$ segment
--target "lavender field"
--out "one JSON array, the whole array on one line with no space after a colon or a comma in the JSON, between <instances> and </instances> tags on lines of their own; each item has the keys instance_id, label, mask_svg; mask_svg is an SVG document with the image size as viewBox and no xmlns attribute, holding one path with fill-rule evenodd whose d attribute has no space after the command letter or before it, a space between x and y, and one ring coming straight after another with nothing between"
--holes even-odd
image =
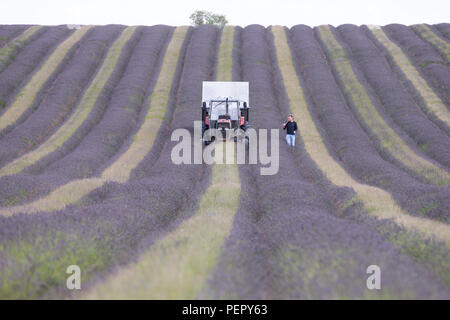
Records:
<instances>
[{"instance_id":1,"label":"lavender field","mask_svg":"<svg viewBox=\"0 0 450 320\"><path fill-rule=\"evenodd\" d=\"M0 299L450 299L450 24L433 25L335 26L264 27L259 25L218 27L210 25L191 27L106 25L71 29L63 26L0 25ZM292 112L299 126L295 148L286 145L282 129L279 136L279 171L273 175L260 175L263 164L173 164L171 132L182 127L193 134L195 121L201 119L202 81L249 81L252 128L258 129L279 129L287 115ZM77 265L81 271L81 290L67 288L68 266ZM368 267L375 264L381 271L381 289L367 289Z\"/></svg>"}]
</instances>

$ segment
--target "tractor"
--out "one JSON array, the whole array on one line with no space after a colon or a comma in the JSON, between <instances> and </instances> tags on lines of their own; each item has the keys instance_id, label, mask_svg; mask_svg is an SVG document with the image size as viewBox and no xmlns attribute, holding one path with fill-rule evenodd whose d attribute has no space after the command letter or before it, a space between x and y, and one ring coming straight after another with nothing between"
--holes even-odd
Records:
<instances>
[{"instance_id":1,"label":"tractor","mask_svg":"<svg viewBox=\"0 0 450 320\"><path fill-rule=\"evenodd\" d=\"M202 139L206 145L217 140L226 141L232 139L236 142L243 142L247 144L249 140L246 132L249 125L249 108L248 104L249 98L249 82L236 82L204 81L202 89Z\"/></svg>"}]
</instances>

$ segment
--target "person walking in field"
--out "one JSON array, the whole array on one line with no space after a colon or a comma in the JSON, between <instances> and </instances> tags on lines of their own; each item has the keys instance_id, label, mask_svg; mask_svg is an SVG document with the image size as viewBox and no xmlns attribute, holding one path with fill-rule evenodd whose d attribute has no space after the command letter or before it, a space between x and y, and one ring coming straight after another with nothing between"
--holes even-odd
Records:
<instances>
[{"instance_id":1,"label":"person walking in field","mask_svg":"<svg viewBox=\"0 0 450 320\"><path fill-rule=\"evenodd\" d=\"M293 119L293 115L289 113L288 117L288 121L283 124L282 128L285 130L286 130L286 141L288 145L294 147L295 145L295 135L298 129L297 124Z\"/></svg>"}]
</instances>

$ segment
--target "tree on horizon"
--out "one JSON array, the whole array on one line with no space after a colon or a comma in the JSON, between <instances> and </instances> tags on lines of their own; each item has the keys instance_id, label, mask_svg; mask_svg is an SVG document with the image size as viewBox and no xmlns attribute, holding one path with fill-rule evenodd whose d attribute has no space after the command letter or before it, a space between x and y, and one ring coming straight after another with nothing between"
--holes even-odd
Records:
<instances>
[{"instance_id":1,"label":"tree on horizon","mask_svg":"<svg viewBox=\"0 0 450 320\"><path fill-rule=\"evenodd\" d=\"M206 24L224 26L229 23L228 22L225 16L226 15L212 13L212 12L200 10L196 10L195 12L190 15L191 24L197 26Z\"/></svg>"}]
</instances>

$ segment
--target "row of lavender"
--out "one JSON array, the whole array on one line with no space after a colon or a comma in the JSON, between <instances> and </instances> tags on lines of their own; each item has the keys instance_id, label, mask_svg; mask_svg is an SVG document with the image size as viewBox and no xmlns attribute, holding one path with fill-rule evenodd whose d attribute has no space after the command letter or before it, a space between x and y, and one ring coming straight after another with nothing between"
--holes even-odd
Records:
<instances>
[{"instance_id":1,"label":"row of lavender","mask_svg":"<svg viewBox=\"0 0 450 320\"><path fill-rule=\"evenodd\" d=\"M438 34L442 35L444 37L448 40L450 41L450 23L440 23L442 24L437 24L431 27L436 30Z\"/></svg>"},{"instance_id":2,"label":"row of lavender","mask_svg":"<svg viewBox=\"0 0 450 320\"><path fill-rule=\"evenodd\" d=\"M173 221L172 215L179 211L175 210L182 205L180 201L174 204L174 199L188 199L188 192L201 176L202 169L195 166L193 167L186 166L178 167L171 165L170 158L170 143L162 143L167 140L168 129L161 134L158 153L152 152L146 159L141 167L136 172L136 176L144 177L144 179L135 182L128 185L121 186L114 184L110 184L93 194L90 199L95 204L97 200L106 201L81 209L74 208L66 210L69 218L67 222L63 222L62 218L58 218L56 223L51 223L52 227L59 224L65 225L58 230L64 232L69 230L69 225L74 222L79 224L81 230L81 221L76 218L79 215L90 220L83 220L84 224L87 221L95 226L106 224L105 220L107 215L100 214L99 211L116 212L119 216L122 209L124 215L128 212L128 208L137 208L135 212L136 216L131 215L137 219L124 223L120 219L108 225L105 229L125 232L130 237L128 242L124 242L132 247L137 244L137 240L148 235L152 238L151 234L146 232L151 229L146 230L145 235L137 232L136 238L132 235L135 230L136 226L132 227L131 224L140 221L147 221L141 216L144 215L146 219L150 218L144 214L150 205L142 199L149 198L150 203L156 206L155 212L160 212L158 223L165 223ZM174 122L170 124L172 128L182 127L196 119L195 114L192 110L198 103L201 81L210 78L213 73L210 60L214 60L214 56L210 54L210 58L205 60L206 52L214 52L211 48L215 48L213 44L217 37L218 31L212 28L209 30L203 32L196 30L191 43L188 49L187 60L181 81L177 97L177 111L174 116ZM274 194L273 190L277 191L277 187L282 188L287 196L286 198L278 199L273 198L272 201L264 201L268 209L259 212L268 212L266 215L270 216L273 212L277 212L277 207L287 202L289 207L289 212L298 206L292 207L292 201L289 205L289 199L296 198L300 196L305 197L306 205L310 204L314 212L322 212L317 214L324 217L331 213L334 209L329 209L323 208L322 202L326 203L323 198L316 196L321 193L312 185L305 182L305 177L308 178L314 177L315 170L314 165L308 166L311 162L305 154L300 153L292 158L286 157L282 157L283 167L283 171L284 181L258 181L257 185L263 188L268 188L269 194ZM271 89L266 86L272 84L271 81L259 85L258 81L262 81L267 78L267 74L259 74L259 72L263 72L268 63L267 57L262 56L260 61L264 62L258 66L262 71L255 68L253 59L247 57L243 66L252 70L247 72L242 71L242 75L238 78L245 80L251 80L256 83L256 88L252 96L252 100L258 105L264 103L260 100L267 98L271 106L278 104L270 94ZM274 113L263 105L255 114L256 118L255 123L262 127L276 127L278 122L277 119L281 120L279 113ZM253 35L246 38L244 42L246 46L252 44L257 48L262 46L260 42L268 41L265 36L257 35ZM45 231L37 231L28 239L32 239L35 235L38 239L41 239L42 234L49 235L50 238L59 233L56 230L51 232L51 228L44 227ZM117 241L106 237L96 237L94 243L104 244L113 243ZM287 217L281 220L280 225L284 227L289 226L294 217ZM293 160L296 157L302 161L297 161L297 165L304 169L302 174L296 173L295 164ZM48 213L43 224L48 223L56 218ZM149 225L156 226L161 226L161 224L157 224L153 221L145 223L140 227L144 228ZM34 220L29 222L35 223L39 218L31 218L17 217L18 221L21 219ZM289 190L297 188L300 192L289 196ZM439 190L437 189L421 189L421 191L428 193ZM265 220L265 224L267 228L273 219L272 218ZM139 113L139 103L136 103L134 108L136 108L135 115ZM403 173L391 165L393 170L391 173ZM252 47L246 47L244 52L250 52L257 54L252 51ZM97 212L98 217L98 221L92 218L93 212ZM71 174L79 174L78 170L74 169L73 172L69 171L69 179ZM86 216L81 213L85 210L91 213L91 216ZM80 156L83 160L83 149L80 143ZM168 181L166 173L170 171L172 178ZM95 158L95 150L92 148L91 159ZM190 61L197 59L199 60L191 66ZM61 174L64 174L65 165L61 167ZM290 153L287 149L281 152L288 155ZM93 170L81 176L81 177L92 174ZM77 163L76 159L81 159L74 157L73 167ZM126 248L131 248L124 245L123 251L117 251L124 253ZM91 162L87 160L85 163L87 168ZM116 145L119 146L123 144L123 139ZM112 153L103 159L108 159L114 153ZM129 138L124 145L132 142ZM199 47L204 49L204 51L198 52ZM151 180L145 178L147 176L152 176ZM11 229L17 231L17 225ZM417 182L406 175L412 182ZM288 179L292 173L293 180ZM114 117L110 119L120 119L120 117ZM55 161L56 169L59 161ZM284 186L284 182L287 181L287 187ZM161 206L161 202L163 207L159 209L157 205ZM193 78L198 79L198 81L192 81ZM106 127L109 122L104 122ZM274 238L279 232L274 233ZM106 231L107 235L112 236L112 231L109 235ZM256 73L259 76L251 76ZM97 169L98 165L92 165ZM84 166L79 167L83 171ZM88 235L90 231L82 235ZM288 241L300 241L292 239ZM62 249L64 253L60 257L67 253ZM199 64L201 59L203 64ZM321 120L321 115L317 117ZM99 134L103 131L99 129ZM361 136L365 136L363 131ZM89 143L84 146L89 147ZM292 189L288 186L292 184ZM310 215L305 213L305 217ZM104 253L101 257L106 257ZM123 124L128 123L124 120ZM126 228L132 228L128 231ZM125 133L124 138L128 135ZM193 39L197 39L195 43ZM133 61L132 57L129 61ZM187 79L183 82L183 78ZM373 150L375 154L378 152ZM154 169L150 168L154 165ZM38 253L35 257L39 257ZM166 201L160 199L167 199ZM73 244L76 242L69 242ZM313 221L314 224L318 223Z\"/></svg>"},{"instance_id":3,"label":"row of lavender","mask_svg":"<svg viewBox=\"0 0 450 320\"><path fill-rule=\"evenodd\" d=\"M74 206L61 212L26 215L19 214L7 219L1 219L2 255L2 291L1 295L5 297L42 297L51 291L63 287L65 272L64 267L72 257L76 257L86 273L86 281L98 273L111 268L115 265L129 262L137 253L139 244L150 243L159 236L175 221L180 210L188 205L187 199L194 199L193 191L202 192L192 186L198 185L200 189L209 181L209 172L203 165L187 166L175 166L170 160L172 144L167 137L169 130L163 130L150 153L136 171L141 179L132 179L129 183L123 184L109 183L91 194L88 198L89 206ZM201 92L201 80L212 78L214 56L219 30L213 27L201 27L189 32L185 41L186 56L181 55L170 105L175 105L168 113L165 122L167 129L174 129L186 124L187 118L190 124L195 120L197 107ZM139 79L146 81L145 101L150 98L152 88L158 75L159 66L154 71L141 69L146 60L138 59L142 52L161 42L161 30L153 30L153 37L147 35L145 42L138 44L129 62L141 68L130 67L129 71ZM23 260L16 256L17 251L30 253L29 259ZM159 53L159 58L148 60L160 64L164 50ZM52 257L40 265L40 259L48 254ZM37 263L40 267L32 269ZM54 288L48 284L53 282ZM150 80L148 74L152 75Z\"/></svg>"},{"instance_id":4,"label":"row of lavender","mask_svg":"<svg viewBox=\"0 0 450 320\"><path fill-rule=\"evenodd\" d=\"M69 60L64 69L58 75L51 87L47 90L43 99L36 104L36 110L20 124L13 128L9 134L3 137L0 141L0 165L4 165L24 153L32 149L43 141L67 116L77 102L82 92L99 64L102 57L107 49L107 45L117 36L120 30L114 27L107 27L103 28L96 28L81 40L73 58Z\"/></svg>"},{"instance_id":5,"label":"row of lavender","mask_svg":"<svg viewBox=\"0 0 450 320\"><path fill-rule=\"evenodd\" d=\"M433 91L437 99L440 99L447 111L450 106L450 102L448 98L449 80L450 51L447 41L439 35L439 32L429 29L429 34L419 34L418 28L426 28L421 25L410 28L400 25L389 25L383 28L386 35L393 43L402 48L402 51L409 60L414 66L416 71L422 78L426 80L429 86ZM425 97L413 86L410 80L405 78L402 73L392 60L391 56L387 54L384 46L379 46L382 53L386 54L387 58L393 69L403 83L406 91L409 91L416 103L432 121L437 126L448 135L450 135L450 130L448 122L445 123L432 112L427 111ZM368 33L369 38L373 40L376 45L379 42L373 38L372 34Z\"/></svg>"},{"instance_id":6,"label":"row of lavender","mask_svg":"<svg viewBox=\"0 0 450 320\"><path fill-rule=\"evenodd\" d=\"M379 112L385 116L386 121L393 121L390 127L398 127L397 132L403 130L412 140L409 144L411 148L419 149L432 158L449 168L450 164L450 140L448 135L427 118L410 93L406 91L403 83L407 82L393 72L384 55L380 54L377 47L366 34L370 34L369 30L350 25L345 25L337 28L338 34L351 52L351 56L364 75L365 78L379 100ZM450 85L450 69L435 64L437 71L431 74L429 78L443 84L437 84L436 88L442 89L442 86ZM418 47L417 41L426 46L424 42L418 39L408 39L409 44ZM404 141L409 142L408 137L403 137ZM439 73L439 77L434 77L434 73ZM432 50L427 45L427 49Z\"/></svg>"},{"instance_id":7,"label":"row of lavender","mask_svg":"<svg viewBox=\"0 0 450 320\"><path fill-rule=\"evenodd\" d=\"M377 232L378 224L372 220L361 223L348 218L349 212L339 218L340 206L354 195L350 189L334 187L326 180L302 145L292 152L286 144L280 144L280 170L276 176L259 176L259 166L241 166L240 171L243 195L233 228L223 251L219 265L209 283L200 295L201 298L287 299L332 298L368 298L362 274L364 267L375 261L385 270L389 270L389 279L385 282L389 292L385 297L445 297L449 293L426 268L395 248L393 244ZM273 128L278 126L289 109L289 104L284 92L283 81L277 68L270 30L259 26L250 26L236 31L236 53L233 66L238 65L240 70L235 72L233 80L246 80L251 82L252 124L259 128ZM317 84L326 83L322 71L311 81ZM412 284L406 274L416 274L417 283ZM354 207L348 210L363 215L362 207ZM307 50L311 50L310 42L298 42ZM307 57L306 65L316 65ZM312 50L311 57L318 54ZM383 294L371 296L380 298Z\"/></svg>"},{"instance_id":8,"label":"row of lavender","mask_svg":"<svg viewBox=\"0 0 450 320\"><path fill-rule=\"evenodd\" d=\"M0 116L11 101L20 91L21 86L29 79L33 71L39 67L39 66L52 51L56 45L65 39L72 31L64 27L42 27L28 38L25 45L17 49L15 53L2 65L0 76Z\"/></svg>"},{"instance_id":9,"label":"row of lavender","mask_svg":"<svg viewBox=\"0 0 450 320\"><path fill-rule=\"evenodd\" d=\"M230 244L225 249L222 263L226 268L219 267L210 287L202 294L207 297L213 296L228 297L286 297L290 298L307 297L364 297L364 280L361 276L362 267L371 259L375 259L394 274L390 286L392 297L407 297L409 279L400 276L407 270L397 265L410 267L407 272L425 277L428 285L418 284L423 290L414 290L414 297L444 297L446 293L434 276L421 266L399 252L376 232L378 224L360 226L359 223L334 217L344 199L336 199L338 203L329 202L330 195L351 196L347 190L329 187L320 188L317 184L308 184L305 179L323 180L308 155L302 150L293 157L283 156L280 160L282 169L279 175L271 177L262 177L254 173L250 166L241 167L241 175L244 181L242 202L233 231L229 238ZM272 83L281 83L279 77L270 81L263 81L271 75L270 60L262 54L261 46L267 39L262 31L260 35L250 27L248 32L242 36L242 47L237 33L234 61L243 61L242 73L233 65L236 80L248 80L255 84L252 88L252 106L257 112L252 120L258 128L274 128L281 120L279 110L270 107L279 104L273 92ZM335 270L331 268L322 273L317 270L317 261L328 261L332 265L346 271L336 275ZM301 282L305 274L317 273L307 284ZM315 261L310 265L298 262L300 254L311 255L300 261ZM317 238L318 231L314 226L325 234L331 234L330 238ZM289 155L289 148L284 144L282 148L283 155ZM297 249L305 248L309 242L310 247L307 253ZM339 289L329 280L336 281L337 276L339 280ZM285 112L287 108L286 102L279 107ZM347 230L341 234L334 231L340 228ZM349 249L350 254L340 253L337 257L334 252L344 252ZM274 222L279 224L280 228L273 228ZM375 254L380 247L383 254ZM367 235L371 236L368 242L364 242ZM355 240L358 239L354 248L350 248ZM235 52L243 52L242 58ZM286 268L295 269L286 273Z\"/></svg>"},{"instance_id":10,"label":"row of lavender","mask_svg":"<svg viewBox=\"0 0 450 320\"><path fill-rule=\"evenodd\" d=\"M399 250L395 248L396 244L377 232L378 228L387 226L376 221L368 219L360 209L356 211L365 218L363 227L359 222L335 217L341 211L342 204L347 203L353 194L349 189L332 187L318 171L313 162L302 148L289 158L290 149L284 143L281 148L280 171L276 176L258 176L258 167L241 166L242 192L241 203L232 233L228 238L219 267L214 274L209 287L201 293L201 297L251 298L364 297L364 278L360 274L371 258L376 260L392 273L389 293L384 297L446 297L447 292L435 277L422 265L424 261L417 263L403 253L405 246ZM235 80L252 81L251 98L253 110L252 123L258 128L274 128L281 122L280 110L286 114L288 107L286 101L279 103L283 98L274 94L273 83L283 83L279 76L271 76L273 66L262 48L266 48L268 40L263 27L248 27L242 33L240 29L236 32L233 71ZM403 272L420 275L427 279L427 283L418 284L422 289L413 291L412 295L408 294L409 279L402 277ZM429 262L438 264L433 270L437 273L443 271L439 259L449 255L444 249L443 255L438 249L432 252L439 258ZM325 261L339 270L331 268L321 271L318 266L319 261ZM278 94L283 96L281 84ZM398 229L394 233L404 237ZM316 183L311 184L304 180L310 180ZM302 261L314 261L309 264Z\"/></svg>"},{"instance_id":11,"label":"row of lavender","mask_svg":"<svg viewBox=\"0 0 450 320\"><path fill-rule=\"evenodd\" d=\"M416 33L414 29L403 25L395 24L394 24L383 27L384 31L399 45L400 45L416 67L429 82L439 95L444 102L450 107L450 85L449 81L450 75L450 63L445 56L443 56L429 43L423 40L420 35ZM434 32L438 38L443 39L440 36L438 31Z\"/></svg>"},{"instance_id":12,"label":"row of lavender","mask_svg":"<svg viewBox=\"0 0 450 320\"><path fill-rule=\"evenodd\" d=\"M61 125L74 108L82 94L86 90L104 58L109 46L125 27L122 26L107 26L103 27L97 27L85 36L81 41L75 53L55 79L42 100L37 103L38 108L21 123L1 140L2 145L1 160L3 164L20 155L34 149ZM67 180L56 176L52 179L26 174L2 177L3 196L2 200L4 205L14 205L40 196ZM123 69L131 52L132 45L128 50L128 55L123 55L122 61L117 66L117 70ZM83 135L79 135L77 140L73 138L69 143L69 147L74 147L81 139ZM97 114L101 115L101 110L106 104L100 102L96 104ZM42 171L51 159L47 159L47 162L40 166L34 168ZM61 158L64 154L59 152L50 156L56 159ZM103 99L108 98L112 87L109 92L103 89ZM118 75L111 79L117 82ZM14 67L13 63L7 70ZM28 46L23 52L28 52Z\"/></svg>"},{"instance_id":13,"label":"row of lavender","mask_svg":"<svg viewBox=\"0 0 450 320\"><path fill-rule=\"evenodd\" d=\"M298 72L305 81L304 86L308 88L310 101L314 108L310 111L316 115L316 121L323 129L322 135L326 138L330 152L335 158L339 159L351 174L361 182L379 187L388 190L400 205L413 214L422 215L448 222L449 192L448 187L436 187L421 183L390 162L389 156L382 153L382 150L377 149L365 130L361 127L342 92L339 82L332 73L327 62L327 58L314 30L304 26L296 26L290 30L291 45L297 56ZM395 85L395 81L389 73L385 72L381 77L374 73L364 78L371 82L379 81L386 78ZM371 53L365 62L369 64L376 63L378 58ZM386 92L384 99L396 99L397 96ZM355 70L359 67L368 69L366 65L354 65ZM444 144L449 141L444 135L442 142ZM428 122L423 116L418 122ZM381 64L380 72L386 71ZM447 153L444 147L440 152ZM400 97L404 94L400 91Z\"/></svg>"},{"instance_id":14,"label":"row of lavender","mask_svg":"<svg viewBox=\"0 0 450 320\"><path fill-rule=\"evenodd\" d=\"M147 66L153 66L154 60L145 61L147 68L142 68L142 61L147 57L153 57L149 49L145 47L134 53L137 58L129 67L135 68L122 77L137 43L143 32L142 28L135 32L133 36L123 49L121 57L115 66L112 74L95 105L90 115L79 130L58 150L43 159L28 170L34 175L26 174L4 177L3 189L6 203L12 205L46 194L57 186L75 177L84 177L91 174L95 167L103 164L107 159L98 156L102 153L111 156L115 153L127 136L136 121L137 113L142 103L136 90L142 89L142 81L151 75L151 70ZM32 143L31 149L39 144L33 138L42 140L54 132L58 124L63 123L65 114L70 114L71 106L76 105L81 95L90 84L90 80L96 72L96 66L100 65L113 39L117 37L124 28L123 26L96 27L82 43L76 55L56 80L52 88L39 108L23 124L18 126L13 132L2 140L3 146L10 146L12 153L26 151L26 144ZM81 141L94 147L98 155L93 157L92 153L80 156L79 148L75 149ZM152 33L146 34L147 40L152 37L160 39L154 50L158 50L162 47L161 40L168 34L155 27ZM58 170L58 160L64 157L69 152L71 157L64 158L65 164L63 170ZM101 117L100 127L108 127L107 132L91 131L96 126ZM115 113L119 120L109 123L108 121ZM137 79L133 74L136 69L141 69ZM118 90L112 100L110 100L116 86ZM2 149L4 157L8 156L7 149ZM112 108L105 108L109 103ZM50 163L53 167L46 169Z\"/></svg>"},{"instance_id":15,"label":"row of lavender","mask_svg":"<svg viewBox=\"0 0 450 320\"><path fill-rule=\"evenodd\" d=\"M447 297L449 292L427 268L399 251L376 231L380 223L371 220L362 225L358 222L335 217L344 199L352 196L349 190L331 187L323 178L305 151L301 149L291 156L288 146L282 145L279 174L275 176L258 176L258 166L241 166L242 191L241 204L219 266L210 282L210 286L201 293L201 297L263 298L366 297L362 267L375 260L390 272L389 293L384 297ZM273 65L267 52L270 39L263 27L254 26L236 33L234 60L243 62L239 68L235 62L233 66L235 80L246 80L252 83L251 98L254 115L251 120L257 128L274 128L281 122L280 109L284 114L287 110L286 100L274 93L273 84L282 82L279 76L272 76ZM410 285L410 279L402 276L406 273L417 275L418 283ZM320 268L324 265L333 266L328 268Z\"/></svg>"},{"instance_id":16,"label":"row of lavender","mask_svg":"<svg viewBox=\"0 0 450 320\"><path fill-rule=\"evenodd\" d=\"M403 124L402 129L414 137L418 144L425 147L425 151L433 157L440 160L444 163L448 163L448 152L449 148L445 148L448 142L440 131L423 119L423 115L419 113L416 109L409 107L412 99L407 95L401 96L403 91L398 88L398 83L393 79L388 83L398 90L388 90L386 94L378 94L382 99L391 93L387 103L396 103L396 108L390 108L389 104L387 108L394 120ZM2 140L4 155L0 158L0 162L4 157L4 162L10 160L18 155L31 149L38 144L40 140L44 139L47 134L59 123L63 121L65 115L68 111L66 100L61 104L54 103L53 106L61 108L62 104L64 110L59 112L58 116L55 116L54 109L48 107L39 109L35 116L30 118L23 126L19 126L13 133ZM40 188L47 192L51 189L46 186L47 178L38 179L36 183L30 182L34 179L26 175L22 180L27 181L23 188L18 186L16 178L9 177L5 179L4 187L6 194L4 204L17 204L24 200L31 194L35 197L44 194L36 190ZM42 173L47 165L60 158L73 149L80 141L84 137L84 133L79 133L61 149L35 164L28 172L35 173ZM84 177L92 175L95 171L95 167L91 166L87 169L84 164L77 167L66 167L72 162L69 156L69 160L65 160L64 165L59 165L58 162L51 166L50 172L54 172L54 168L60 168L59 172L64 175L56 175L52 180L57 180L61 177L76 178ZM397 106L399 100L413 113L411 116L414 122L407 117L403 117L401 113L394 110L403 110ZM103 135L103 140L122 141L113 137L118 133L114 130ZM103 147L104 152L110 156L117 144L110 146L106 144ZM89 162L93 163L98 153L98 148L92 148L90 154ZM373 80L371 84L382 76L372 77L368 70L367 79ZM51 93L50 96L44 103L61 102L57 99L52 99ZM82 158L86 158L85 148L78 148ZM387 76L390 81L392 76L385 67L383 76ZM107 158L98 157L98 163L103 163ZM74 96L62 94L58 97L72 98ZM66 84L63 78L55 84ZM386 82L378 81L378 85L381 86ZM127 136L127 129L118 132L126 132L123 136ZM75 156L72 159L80 160L80 156ZM379 92L383 92L384 87L380 87ZM54 90L53 93L62 92L59 90ZM91 144L88 142L82 145L91 145ZM105 119L102 123L109 123ZM104 130L100 129L96 132L101 132ZM96 120L87 122L95 123ZM97 114L101 113L101 107ZM87 131L92 127L88 127L85 131ZM18 194L27 196L17 196ZM434 207L434 205L425 205L429 206ZM72 64L76 65L77 61ZM399 98L397 92L401 97Z\"/></svg>"},{"instance_id":17,"label":"row of lavender","mask_svg":"<svg viewBox=\"0 0 450 320\"><path fill-rule=\"evenodd\" d=\"M0 26L0 48L4 46L9 42L15 37L22 33L24 31L29 27L31 26L27 25L2 25L4 26Z\"/></svg>"}]
</instances>

